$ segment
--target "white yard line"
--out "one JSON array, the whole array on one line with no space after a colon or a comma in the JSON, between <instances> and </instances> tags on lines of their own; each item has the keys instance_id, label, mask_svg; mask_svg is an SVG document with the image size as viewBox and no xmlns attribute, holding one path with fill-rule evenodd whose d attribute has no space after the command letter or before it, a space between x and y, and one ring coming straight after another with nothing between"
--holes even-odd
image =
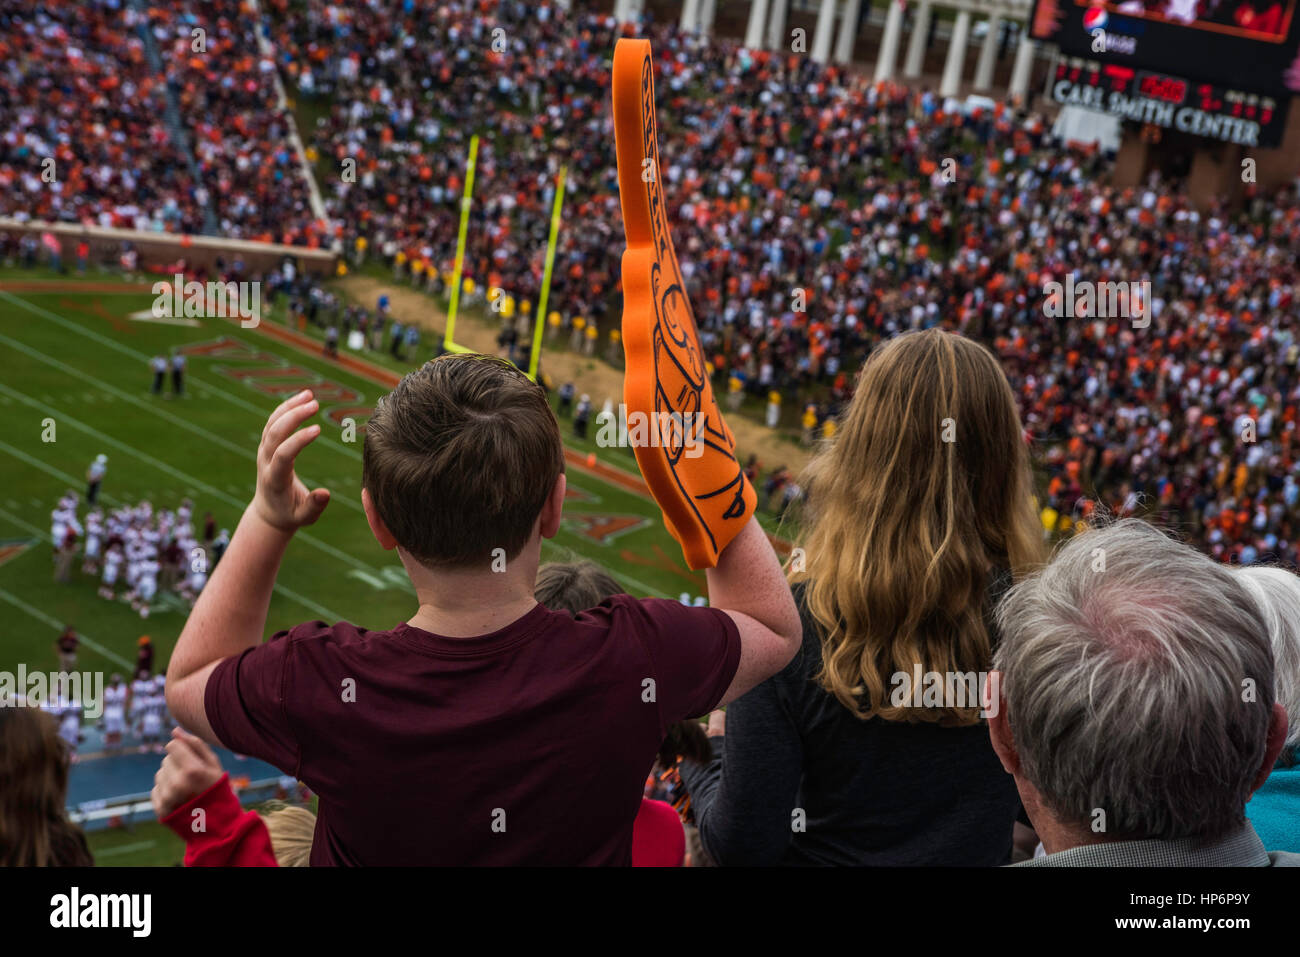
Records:
<instances>
[{"instance_id":1,"label":"white yard line","mask_svg":"<svg viewBox=\"0 0 1300 957\"><path fill-rule=\"evenodd\" d=\"M256 449L250 450L248 443L240 446L205 428L157 407L154 403L145 401L47 354L10 337L0 334L0 342L58 370L86 381L137 406L183 429L235 453L244 458L256 459ZM339 498L344 506L359 512L364 512L359 503L346 498ZM54 409L51 397L43 396L42 400L53 410L66 417L66 413ZM312 482L300 472L299 476L309 488L321 484Z\"/></svg>"},{"instance_id":2,"label":"white yard line","mask_svg":"<svg viewBox=\"0 0 1300 957\"><path fill-rule=\"evenodd\" d=\"M149 841L135 842L97 850L93 855L96 860L121 854L142 850L156 846L157 841ZM88 755L80 757L83 761L93 756Z\"/></svg>"},{"instance_id":3,"label":"white yard line","mask_svg":"<svg viewBox=\"0 0 1300 957\"><path fill-rule=\"evenodd\" d=\"M0 599L6 601L61 633L66 624L58 621L4 589L0 589ZM114 652L78 631L80 641L109 660L120 665L129 671L133 671L133 664ZM46 542L50 541L49 536L39 528L0 508L0 516L32 534L40 540Z\"/></svg>"},{"instance_id":4,"label":"white yard line","mask_svg":"<svg viewBox=\"0 0 1300 957\"><path fill-rule=\"evenodd\" d=\"M13 605L58 632L62 632L66 625L23 601L4 589L0 589L0 599ZM84 632L77 630L79 642L115 664L119 665L129 673L134 671L134 664L88 637Z\"/></svg>"},{"instance_id":5,"label":"white yard line","mask_svg":"<svg viewBox=\"0 0 1300 957\"><path fill-rule=\"evenodd\" d=\"M9 292L0 290L0 300L6 301L68 329L83 337L91 339L117 351L146 363L153 357L125 345L112 338L96 332L83 325L23 299ZM249 402L241 397L205 380L198 379L193 373L187 373L186 377L188 381L209 391L226 401L255 415L264 423L271 410ZM363 459L359 452L336 440L322 435L320 441L327 447L359 462ZM235 336L236 341L244 341Z\"/></svg>"}]
</instances>

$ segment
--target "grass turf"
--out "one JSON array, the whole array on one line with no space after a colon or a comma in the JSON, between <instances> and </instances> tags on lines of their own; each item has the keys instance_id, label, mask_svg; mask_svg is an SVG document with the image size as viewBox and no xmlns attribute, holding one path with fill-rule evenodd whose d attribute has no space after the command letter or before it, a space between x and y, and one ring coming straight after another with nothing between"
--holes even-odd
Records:
<instances>
[{"instance_id":1,"label":"grass turf","mask_svg":"<svg viewBox=\"0 0 1300 957\"><path fill-rule=\"evenodd\" d=\"M54 670L57 662L53 642L63 623L73 624L84 638L79 668L127 673L141 633L153 637L159 667L164 667L188 611L180 601L160 601L145 621L124 602L99 599L96 579L81 574L79 560L67 585L53 581L48 514L66 488L83 495L85 470L98 452L110 457L100 501L105 508L146 498L157 508L175 508L186 495L194 501L196 527L210 510L221 527L233 529L253 490L255 450L265 418L283 396L309 385L322 396L322 436L300 456L299 471L310 486L324 485L334 496L321 521L296 535L282 567L268 617L267 634L310 619L347 620L382 629L407 619L415 608L414 595L397 558L373 542L360 507L360 436L350 444L338 419L351 415L359 426L386 386L317 354L221 319L200 319L193 325L164 324L131 317L148 309L154 297L96 277L93 287L65 277L49 290L16 285L42 276L39 272L0 272L0 344L7 358L0 379L0 547L0 587L0 606L13 624L0 657L0 668ZM593 475L570 468L570 495L561 532L543 550L543 561L587 557L603 564L633 595L703 594L704 575L687 570L652 501ZM181 399L152 396L148 359L176 348L188 351L186 393ZM574 441L574 448L630 471L635 465L629 450L594 450L594 443Z\"/></svg>"}]
</instances>

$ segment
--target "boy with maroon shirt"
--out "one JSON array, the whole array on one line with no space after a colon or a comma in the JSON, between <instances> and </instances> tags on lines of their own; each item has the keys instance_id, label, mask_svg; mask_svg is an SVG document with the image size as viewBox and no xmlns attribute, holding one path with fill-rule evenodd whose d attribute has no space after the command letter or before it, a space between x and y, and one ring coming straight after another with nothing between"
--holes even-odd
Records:
<instances>
[{"instance_id":1,"label":"boy with maroon shirt","mask_svg":"<svg viewBox=\"0 0 1300 957\"><path fill-rule=\"evenodd\" d=\"M260 644L275 575L294 530L316 521L330 500L327 489L308 490L292 471L295 457L320 433L319 425L299 429L319 408L306 390L272 412L259 446L257 492L185 626L168 669L167 704L180 723L206 740L268 761L308 784L320 797L312 864L627 864L644 777L669 724L728 703L786 665L802 642L798 614L778 561L759 525L752 518L707 573L712 608L689 608L670 600L615 597L575 618L539 605L532 597L542 541L558 532L565 489L562 442L544 391L507 362L480 356L447 354L409 375L378 405L365 433L362 504L380 546L396 550L420 599L414 616L388 631L370 631L352 624L305 623Z\"/></svg>"}]
</instances>

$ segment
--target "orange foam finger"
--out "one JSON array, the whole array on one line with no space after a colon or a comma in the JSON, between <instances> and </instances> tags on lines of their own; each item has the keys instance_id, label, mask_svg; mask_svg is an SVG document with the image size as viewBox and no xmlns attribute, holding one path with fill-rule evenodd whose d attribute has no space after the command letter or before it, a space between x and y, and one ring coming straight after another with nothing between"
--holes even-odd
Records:
<instances>
[{"instance_id":1,"label":"orange foam finger","mask_svg":"<svg viewBox=\"0 0 1300 957\"><path fill-rule=\"evenodd\" d=\"M670 234L661 182L654 103L653 64L649 40L619 39L613 60L613 108L620 198L628 246L622 258L623 313L622 338L626 360L624 395L630 435L640 470L664 516L665 525L681 547L691 569L714 567L722 550L745 525L756 508L756 495L736 458L734 438L718 409ZM638 437L635 426L645 423L646 431Z\"/></svg>"}]
</instances>

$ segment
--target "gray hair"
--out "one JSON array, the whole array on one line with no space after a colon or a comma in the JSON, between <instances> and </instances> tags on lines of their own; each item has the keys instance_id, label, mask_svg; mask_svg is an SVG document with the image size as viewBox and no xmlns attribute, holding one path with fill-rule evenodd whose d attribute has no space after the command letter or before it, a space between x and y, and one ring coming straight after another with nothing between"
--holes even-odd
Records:
<instances>
[{"instance_id":1,"label":"gray hair","mask_svg":"<svg viewBox=\"0 0 1300 957\"><path fill-rule=\"evenodd\" d=\"M1276 664L1276 700L1284 706L1289 720L1286 748L1300 749L1300 577L1282 568L1267 566L1252 565L1239 568L1238 575L1258 604L1268 628Z\"/></svg>"},{"instance_id":2,"label":"gray hair","mask_svg":"<svg viewBox=\"0 0 1300 957\"><path fill-rule=\"evenodd\" d=\"M1274 664L1264 617L1238 574L1140 520L1128 519L1078 535L1065 544L1047 567L1013 587L996 610L1002 638L994 655L1022 773L1058 818L1117 838L1214 841L1244 823L1244 807L1264 759L1274 697Z\"/></svg>"}]
</instances>

